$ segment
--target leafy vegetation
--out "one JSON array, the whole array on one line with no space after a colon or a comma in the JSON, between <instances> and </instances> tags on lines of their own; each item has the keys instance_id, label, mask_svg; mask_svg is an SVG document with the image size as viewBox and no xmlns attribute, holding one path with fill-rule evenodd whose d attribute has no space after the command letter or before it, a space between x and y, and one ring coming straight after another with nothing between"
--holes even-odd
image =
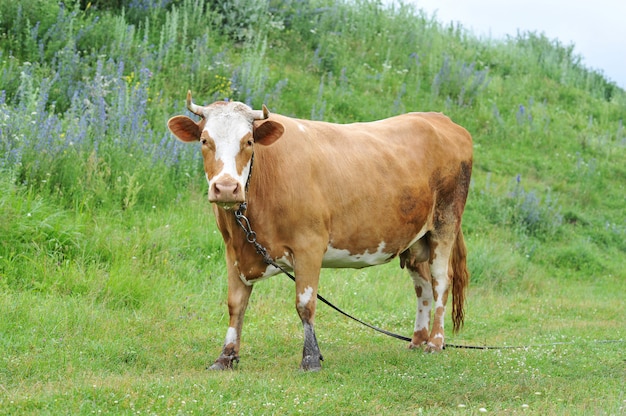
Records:
<instances>
[{"instance_id":1,"label":"leafy vegetation","mask_svg":"<svg viewBox=\"0 0 626 416\"><path fill-rule=\"evenodd\" d=\"M600 343L596 340L623 340L626 325L623 296L626 286L626 189L626 92L601 74L582 65L573 47L532 32L501 40L479 39L462 27L444 25L409 4L370 1L108 0L68 2L40 0L29 2L0 2L0 350L0 414L110 413L115 414L292 414L296 412L354 414L435 414L528 411L543 414L620 414L625 410L623 343ZM338 122L373 120L409 111L443 111L473 134L476 164L464 222L472 279L465 330L449 342L506 345L549 344L545 347L491 351L447 350L441 355L423 355L360 328L320 306L317 332L327 363L320 374L296 373L303 334L292 305L293 287L278 276L257 286L245 321L241 371L213 374L203 369L218 354L227 323L222 243L204 194L206 186L197 149L177 142L165 129L167 118L184 112L184 98L188 88L202 102L231 98L287 115ZM412 328L414 298L408 277L392 264L360 271L324 271L321 293L365 320L406 333Z\"/></svg>"}]
</instances>

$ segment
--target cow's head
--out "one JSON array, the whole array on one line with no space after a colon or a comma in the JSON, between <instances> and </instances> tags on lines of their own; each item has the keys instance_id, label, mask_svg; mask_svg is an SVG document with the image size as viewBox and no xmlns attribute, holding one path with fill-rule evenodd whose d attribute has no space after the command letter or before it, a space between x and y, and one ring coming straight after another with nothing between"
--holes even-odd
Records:
<instances>
[{"instance_id":1,"label":"cow's head","mask_svg":"<svg viewBox=\"0 0 626 416\"><path fill-rule=\"evenodd\" d=\"M190 90L187 94L187 109L202 118L198 123L186 116L175 116L168 121L169 130L180 140L184 142L201 141L206 176L209 184L209 200L227 209L234 209L246 200L246 184L250 171L254 144L271 145L285 132L282 124L269 119L269 110L263 105L263 110L253 110L241 102L217 102L204 107L192 103Z\"/></svg>"}]
</instances>

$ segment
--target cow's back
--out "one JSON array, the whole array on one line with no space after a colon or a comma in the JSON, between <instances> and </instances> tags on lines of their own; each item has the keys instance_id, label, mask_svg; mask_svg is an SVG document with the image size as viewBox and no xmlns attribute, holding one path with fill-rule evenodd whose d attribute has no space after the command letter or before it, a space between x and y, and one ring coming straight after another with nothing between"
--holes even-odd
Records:
<instances>
[{"instance_id":1,"label":"cow's back","mask_svg":"<svg viewBox=\"0 0 626 416\"><path fill-rule=\"evenodd\" d=\"M432 225L433 205L453 196L444 194L454 191L463 163L471 167L472 149L471 137L467 131L440 113L411 113L379 121L344 125L295 119L277 115L271 117L285 126L284 136L271 146L256 148L259 169L253 171L251 201L259 201L261 213L271 224L262 232L271 234L271 239L289 248L300 243L312 234L326 238L329 245L339 250L348 250L352 253L374 253L382 251L397 256Z\"/></svg>"}]
</instances>

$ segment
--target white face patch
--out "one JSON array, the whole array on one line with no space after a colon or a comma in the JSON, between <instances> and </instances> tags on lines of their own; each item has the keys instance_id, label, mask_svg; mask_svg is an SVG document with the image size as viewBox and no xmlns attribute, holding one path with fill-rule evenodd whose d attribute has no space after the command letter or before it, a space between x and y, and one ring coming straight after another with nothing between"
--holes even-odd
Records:
<instances>
[{"instance_id":1,"label":"white face patch","mask_svg":"<svg viewBox=\"0 0 626 416\"><path fill-rule=\"evenodd\" d=\"M210 116L204 129L215 142L215 159L223 164L222 170L209 180L209 184L214 181L218 181L225 176L230 176L240 183L240 186L245 186L250 169L250 162L248 162L241 172L237 172L236 158L241 150L241 139L248 134L252 134L252 122L245 117L236 113L218 113Z\"/></svg>"},{"instance_id":2,"label":"white face patch","mask_svg":"<svg viewBox=\"0 0 626 416\"><path fill-rule=\"evenodd\" d=\"M307 286L304 291L304 292L298 295L298 307L303 308L309 303L312 297L313 292L313 288L309 286Z\"/></svg>"},{"instance_id":3,"label":"white face patch","mask_svg":"<svg viewBox=\"0 0 626 416\"><path fill-rule=\"evenodd\" d=\"M364 253L358 254L351 254L349 250L345 249L335 249L330 243L323 257L322 267L331 268L361 268L385 263L389 261L393 258L393 253L388 253L384 252L385 242L380 242L376 252L370 253L367 249Z\"/></svg>"}]
</instances>

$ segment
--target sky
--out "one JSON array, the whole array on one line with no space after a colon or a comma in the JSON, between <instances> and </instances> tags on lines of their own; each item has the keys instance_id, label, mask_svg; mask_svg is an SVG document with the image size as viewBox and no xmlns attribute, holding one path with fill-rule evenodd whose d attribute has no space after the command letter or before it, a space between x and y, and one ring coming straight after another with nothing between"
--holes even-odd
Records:
<instances>
[{"instance_id":1,"label":"sky","mask_svg":"<svg viewBox=\"0 0 626 416\"><path fill-rule=\"evenodd\" d=\"M508 35L514 36L519 32L531 31L544 34L550 39L557 39L564 45L574 45L574 53L582 57L582 64L604 74L604 76L626 90L626 0L527 0L523 1L515 0L406 0L424 10L430 16L436 13L436 19L442 23L458 22L479 37L504 38Z\"/></svg>"}]
</instances>

